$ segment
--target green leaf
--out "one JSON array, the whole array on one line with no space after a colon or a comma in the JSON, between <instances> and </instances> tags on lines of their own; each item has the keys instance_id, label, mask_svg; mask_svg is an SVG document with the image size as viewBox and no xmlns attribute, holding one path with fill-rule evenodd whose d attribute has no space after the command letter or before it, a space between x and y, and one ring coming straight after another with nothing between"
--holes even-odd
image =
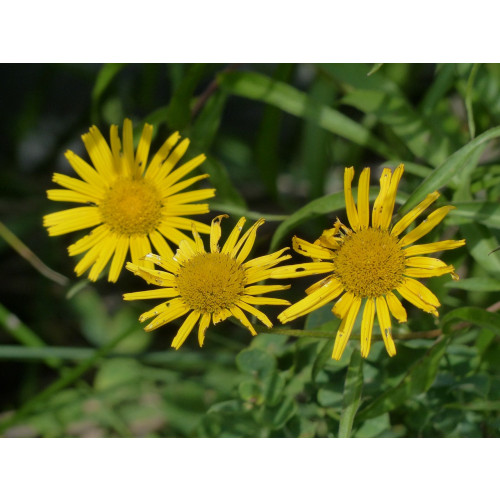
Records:
<instances>
[{"instance_id":1,"label":"green leaf","mask_svg":"<svg viewBox=\"0 0 500 500\"><path fill-rule=\"evenodd\" d=\"M477 307L463 307L454 310L445 315L442 320L442 328L444 333L450 333L452 325L458 320L463 321L477 325L489 330L498 335L500 335L500 317L497 313L493 313Z\"/></svg>"},{"instance_id":2,"label":"green leaf","mask_svg":"<svg viewBox=\"0 0 500 500\"><path fill-rule=\"evenodd\" d=\"M311 377L314 383L319 373L323 368L331 357L335 340L336 339L330 339L325 341L322 346L314 361L312 368L312 373Z\"/></svg>"},{"instance_id":3,"label":"green leaf","mask_svg":"<svg viewBox=\"0 0 500 500\"><path fill-rule=\"evenodd\" d=\"M486 412L495 411L500 411L500 401L479 401L481 400L466 404L456 403L450 403L445 405L445 408L454 409L459 409L465 411L488 411Z\"/></svg>"},{"instance_id":4,"label":"green leaf","mask_svg":"<svg viewBox=\"0 0 500 500\"><path fill-rule=\"evenodd\" d=\"M374 418L364 421L360 428L356 431L355 436L357 438L371 438L380 436L384 432L389 430L391 428L389 414L385 413Z\"/></svg>"},{"instance_id":5,"label":"green leaf","mask_svg":"<svg viewBox=\"0 0 500 500\"><path fill-rule=\"evenodd\" d=\"M416 157L425 158L431 165L438 166L450 153L450 145L445 136L429 127L425 122L411 106L404 97L397 95L391 95L379 90L353 90L342 99L342 103L352 106L365 113L374 115L383 124L389 127L395 134Z\"/></svg>"},{"instance_id":6,"label":"green leaf","mask_svg":"<svg viewBox=\"0 0 500 500\"><path fill-rule=\"evenodd\" d=\"M278 153L281 125L283 114L281 110L271 105L267 105L263 111L261 123L258 131L254 151L255 163L260 173L261 178L269 193L275 198L277 197L277 177L282 159ZM289 80L292 75L295 64L287 63L278 65L273 75L274 80L285 82Z\"/></svg>"},{"instance_id":7,"label":"green leaf","mask_svg":"<svg viewBox=\"0 0 500 500\"><path fill-rule=\"evenodd\" d=\"M358 413L358 418L361 421L375 417L392 410L403 404L406 400L423 392L427 391L435 380L440 362L451 339L451 336L447 336L436 343L423 357L413 364L399 384L386 391L366 406L363 410Z\"/></svg>"},{"instance_id":8,"label":"green leaf","mask_svg":"<svg viewBox=\"0 0 500 500\"><path fill-rule=\"evenodd\" d=\"M454 153L442 164L437 168L425 179L422 182L411 195L403 206L400 208L399 213L403 214L407 212L415 206L428 194L445 186L459 172L461 168L468 159L470 155L474 153L476 149L485 143L500 136L500 125L481 134Z\"/></svg>"},{"instance_id":9,"label":"green leaf","mask_svg":"<svg viewBox=\"0 0 500 500\"><path fill-rule=\"evenodd\" d=\"M257 73L247 72L231 72L217 75L218 81L221 87L233 94L243 97L271 104L288 113L314 122L324 129L351 141L359 145L367 147L384 157L389 158L393 156L392 150L377 138L373 136L369 130L336 110L312 100L304 93L291 86Z\"/></svg>"},{"instance_id":10,"label":"green leaf","mask_svg":"<svg viewBox=\"0 0 500 500\"><path fill-rule=\"evenodd\" d=\"M91 99L92 103L91 105L92 109L91 114L93 123L97 123L99 121L98 114L98 109L101 97L107 89L113 80L124 67L127 64L121 63L109 63L103 65L98 74L92 91Z\"/></svg>"},{"instance_id":11,"label":"green leaf","mask_svg":"<svg viewBox=\"0 0 500 500\"><path fill-rule=\"evenodd\" d=\"M262 418L264 425L269 425L272 429L277 430L283 427L296 413L298 408L296 403L294 399L290 398L285 398L282 404L277 408L265 408L262 415Z\"/></svg>"},{"instance_id":12,"label":"green leaf","mask_svg":"<svg viewBox=\"0 0 500 500\"><path fill-rule=\"evenodd\" d=\"M216 199L223 203L225 203L241 207L246 207L246 203L245 201L233 185L228 174L226 169L223 164L211 156L207 155L207 158L202 165L202 169L210 175L210 182L216 189Z\"/></svg>"},{"instance_id":13,"label":"green leaf","mask_svg":"<svg viewBox=\"0 0 500 500\"><path fill-rule=\"evenodd\" d=\"M173 95L169 104L165 115L170 128L176 130L183 129L191 121L191 100L196 87L206 71L206 64L197 63L191 65Z\"/></svg>"},{"instance_id":14,"label":"green leaf","mask_svg":"<svg viewBox=\"0 0 500 500\"><path fill-rule=\"evenodd\" d=\"M339 425L339 438L348 438L351 434L353 422L360 403L363 384L363 360L359 351L355 349L352 354L346 377L343 398L342 410Z\"/></svg>"},{"instance_id":15,"label":"green leaf","mask_svg":"<svg viewBox=\"0 0 500 500\"><path fill-rule=\"evenodd\" d=\"M500 253L495 251L499 246L498 241L488 228L476 223L460 224L460 230L461 234L466 240L466 247L469 253L480 266L491 275L492 274L500 277Z\"/></svg>"},{"instance_id":16,"label":"green leaf","mask_svg":"<svg viewBox=\"0 0 500 500\"><path fill-rule=\"evenodd\" d=\"M219 128L227 97L227 93L223 91L216 91L205 103L194 124L189 138L196 144L198 148L204 151L208 151L213 142Z\"/></svg>"},{"instance_id":17,"label":"green leaf","mask_svg":"<svg viewBox=\"0 0 500 500\"><path fill-rule=\"evenodd\" d=\"M496 292L500 291L500 281L492 278L486 277L474 277L472 278L462 279L458 281L453 281L445 283L445 288L456 288L470 291L485 292Z\"/></svg>"},{"instance_id":18,"label":"green leaf","mask_svg":"<svg viewBox=\"0 0 500 500\"><path fill-rule=\"evenodd\" d=\"M384 63L375 63L377 64L373 64L371 69L370 70L367 74L367 76L371 76L375 73L382 67Z\"/></svg>"},{"instance_id":19,"label":"green leaf","mask_svg":"<svg viewBox=\"0 0 500 500\"><path fill-rule=\"evenodd\" d=\"M486 226L498 229L500 228L500 204L496 202L480 201L470 201L468 202L454 202L453 204L456 208L450 214L447 222L454 225L460 222L455 219L459 218L464 218L473 221L479 222Z\"/></svg>"},{"instance_id":20,"label":"green leaf","mask_svg":"<svg viewBox=\"0 0 500 500\"><path fill-rule=\"evenodd\" d=\"M276 362L275 358L266 352L260 349L244 349L236 356L236 362L238 369L242 372L263 378L271 373L276 368Z\"/></svg>"}]
</instances>

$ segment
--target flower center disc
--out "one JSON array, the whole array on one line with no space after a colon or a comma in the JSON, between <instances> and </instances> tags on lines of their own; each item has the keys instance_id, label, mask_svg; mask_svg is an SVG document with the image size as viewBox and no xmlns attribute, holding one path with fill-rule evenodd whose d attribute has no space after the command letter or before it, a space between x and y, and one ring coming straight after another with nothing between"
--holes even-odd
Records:
<instances>
[{"instance_id":1,"label":"flower center disc","mask_svg":"<svg viewBox=\"0 0 500 500\"><path fill-rule=\"evenodd\" d=\"M160 197L155 187L143 179L122 179L115 183L108 191L107 195L99 206L104 222L110 226L111 230L123 235L148 234L156 228L161 218L161 213L162 205Z\"/></svg>"},{"instance_id":2,"label":"flower center disc","mask_svg":"<svg viewBox=\"0 0 500 500\"><path fill-rule=\"evenodd\" d=\"M389 232L373 228L368 228L347 235L343 240L341 247L334 258L335 274L344 286L346 290L360 297L377 297L385 294L397 287L401 283L405 266L405 260L403 252L396 237L391 236Z\"/></svg>"},{"instance_id":3,"label":"flower center disc","mask_svg":"<svg viewBox=\"0 0 500 500\"><path fill-rule=\"evenodd\" d=\"M213 313L233 306L244 292L245 272L238 262L225 254L215 253L203 253L194 256L182 266L177 279L177 287L182 298L189 307L202 313Z\"/></svg>"}]
</instances>

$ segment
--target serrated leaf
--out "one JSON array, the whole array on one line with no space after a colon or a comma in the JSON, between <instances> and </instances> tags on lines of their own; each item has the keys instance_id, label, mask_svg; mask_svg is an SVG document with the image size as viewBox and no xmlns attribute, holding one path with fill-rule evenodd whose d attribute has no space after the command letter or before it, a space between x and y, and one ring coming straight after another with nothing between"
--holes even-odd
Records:
<instances>
[{"instance_id":1,"label":"serrated leaf","mask_svg":"<svg viewBox=\"0 0 500 500\"><path fill-rule=\"evenodd\" d=\"M361 411L357 415L360 421L375 417L392 410L403 404L408 399L423 392L427 391L434 381L438 371L439 364L452 337L448 336L439 341L420 359L413 365L410 368L399 384L386 391L369 404Z\"/></svg>"}]
</instances>

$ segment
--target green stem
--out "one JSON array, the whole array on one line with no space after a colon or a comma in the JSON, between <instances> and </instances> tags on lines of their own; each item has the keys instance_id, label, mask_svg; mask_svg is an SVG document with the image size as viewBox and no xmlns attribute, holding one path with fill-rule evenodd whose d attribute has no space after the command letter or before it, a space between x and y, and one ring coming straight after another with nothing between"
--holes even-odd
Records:
<instances>
[{"instance_id":1,"label":"green stem","mask_svg":"<svg viewBox=\"0 0 500 500\"><path fill-rule=\"evenodd\" d=\"M12 337L25 346L36 348L43 347L47 344L34 332L20 320L17 316L0 304L0 324ZM57 368L61 366L60 360L46 358L44 361L47 365L53 368Z\"/></svg>"},{"instance_id":2,"label":"green stem","mask_svg":"<svg viewBox=\"0 0 500 500\"><path fill-rule=\"evenodd\" d=\"M69 283L69 279L53 270L45 264L11 231L0 221L0 235L20 256L26 260L43 275L53 281L60 285L65 286Z\"/></svg>"}]
</instances>

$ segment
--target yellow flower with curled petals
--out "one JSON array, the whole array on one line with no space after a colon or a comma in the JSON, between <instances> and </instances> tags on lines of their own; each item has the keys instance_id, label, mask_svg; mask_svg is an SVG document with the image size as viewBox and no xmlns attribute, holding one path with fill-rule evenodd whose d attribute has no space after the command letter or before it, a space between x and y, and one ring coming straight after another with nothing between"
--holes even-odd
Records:
<instances>
[{"instance_id":1,"label":"yellow flower with curled petals","mask_svg":"<svg viewBox=\"0 0 500 500\"><path fill-rule=\"evenodd\" d=\"M51 237L97 226L87 235L68 247L69 256L85 254L74 269L78 277L90 268L88 279L95 281L111 259L108 280L114 282L118 279L129 249L133 263L138 264L141 257L151 252L151 242L158 253L165 257L174 255L166 239L176 245L188 237L181 231L191 229L193 222L199 232L208 233L211 227L187 217L210 212L208 204L195 202L214 197L215 189L183 190L209 175L204 174L181 180L202 163L206 157L202 154L176 168L177 164L188 148L189 140L185 139L179 142L180 136L178 132L173 133L163 144L148 165L148 159L153 130L152 125L145 124L137 148L134 154L132 121L126 118L123 127L123 151L117 125L112 125L110 133L110 147L97 127L93 126L82 138L93 165L89 164L70 150L64 155L82 180L58 173L54 174L53 181L66 189L52 189L47 191L48 198L57 201L81 203L87 206L56 212L45 216L43 222ZM146 262L145 267L153 268L152 263Z\"/></svg>"},{"instance_id":2,"label":"yellow flower with curled petals","mask_svg":"<svg viewBox=\"0 0 500 500\"><path fill-rule=\"evenodd\" d=\"M222 215L213 219L210 232L210 252L206 251L203 242L194 226L192 230L194 241L188 240L181 241L174 258L162 258L153 254L146 255L143 261L153 263L165 270L153 270L131 263L127 263L127 269L143 278L146 282L158 285L163 288L124 294L124 300L161 299L170 299L139 316L141 322L154 318L146 327L145 331L151 331L187 314L172 343L172 347L178 349L198 322L198 338L200 347L203 345L206 331L211 321L214 325L232 316L236 318L256 336L257 332L246 316L246 312L254 316L270 328L272 324L268 317L253 306L266 305L290 305L289 301L277 298L263 297L258 295L288 289L291 285L262 285L256 284L270 277L274 266L291 257L285 253L288 248L246 261L255 241L258 227L264 223L264 219L260 219L240 237L246 218L240 218L221 249L218 244L221 236L220 220L228 215Z\"/></svg>"},{"instance_id":3,"label":"yellow flower with curled petals","mask_svg":"<svg viewBox=\"0 0 500 500\"><path fill-rule=\"evenodd\" d=\"M335 341L332 357L337 360L342 356L359 312L363 305L361 327L361 355L366 358L369 354L374 318L376 313L387 352L391 357L397 353L392 335L391 315L400 322L407 322L407 312L394 292L424 311L438 316L437 308L440 304L436 296L416 279L450 274L454 279L458 279L453 267L436 258L424 256L431 253L458 248L465 244L465 240L449 240L432 243L412 245L438 225L453 207L448 205L436 209L422 222L404 236L400 236L439 196L438 192L431 193L418 205L395 224L391 224L397 190L404 168L402 164L393 171L385 167L380 180L380 191L374 203L370 221L369 196L370 168L365 168L360 175L356 208L351 188L354 172L354 167L345 168L344 187L347 215L351 228L337 221L332 229L325 230L313 244L294 236L293 247L298 253L312 258L314 262L280 267L272 273L271 278L287 278L328 273L327 277L314 284L306 290L307 296L282 312L277 318L284 324L310 312L340 297L331 311L342 320Z\"/></svg>"}]
</instances>

